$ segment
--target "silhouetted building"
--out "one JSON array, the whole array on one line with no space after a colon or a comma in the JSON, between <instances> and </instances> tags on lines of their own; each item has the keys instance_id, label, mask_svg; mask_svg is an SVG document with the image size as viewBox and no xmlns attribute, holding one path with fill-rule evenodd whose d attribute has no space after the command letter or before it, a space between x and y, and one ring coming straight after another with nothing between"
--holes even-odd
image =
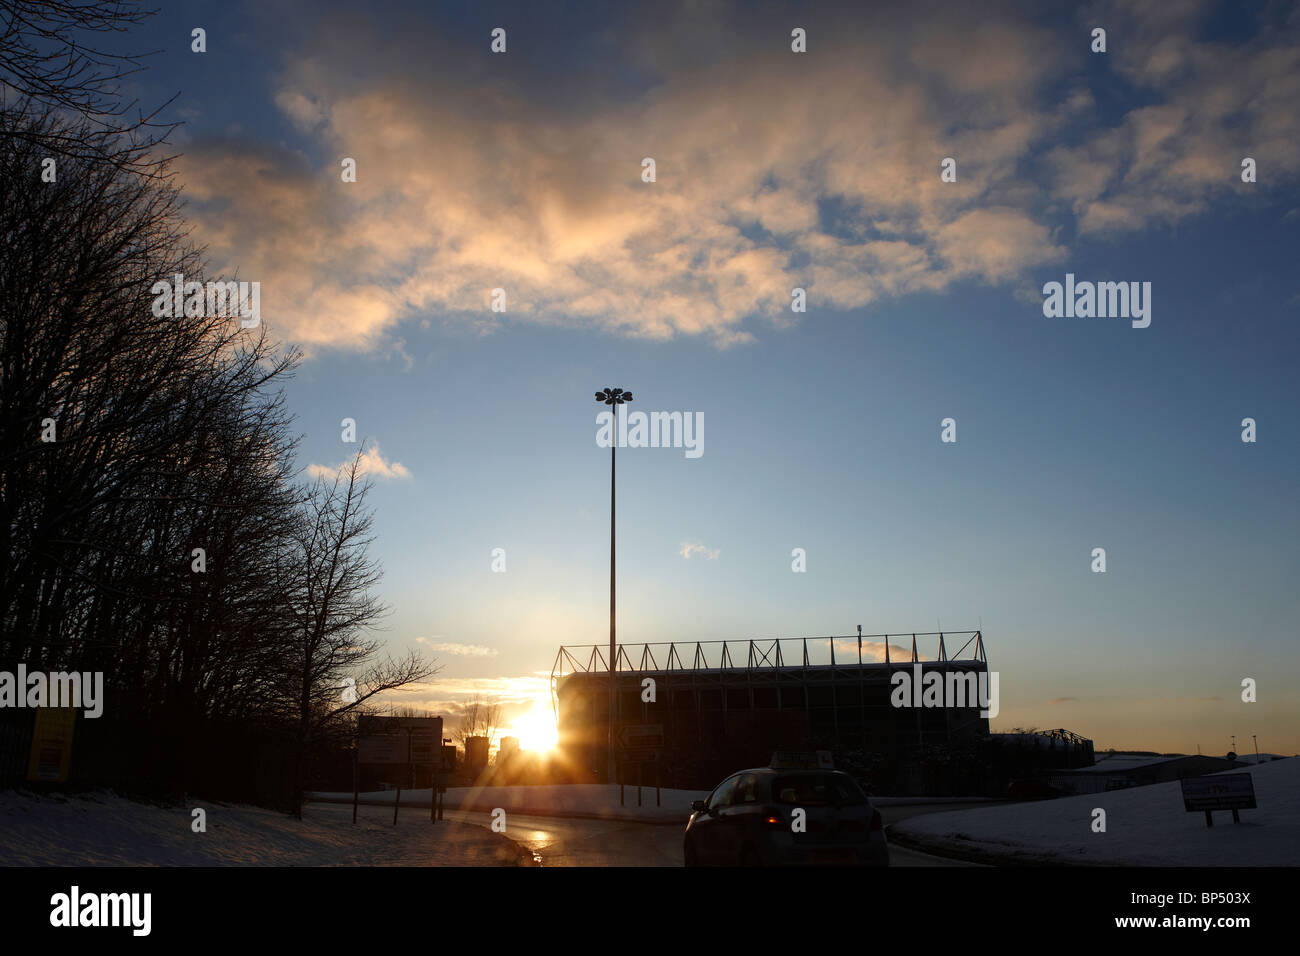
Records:
<instances>
[{"instance_id":1,"label":"silhouetted building","mask_svg":"<svg viewBox=\"0 0 1300 956\"><path fill-rule=\"evenodd\" d=\"M473 736L465 738L465 767L467 771L475 774L483 770L488 764L489 745L490 741L488 737Z\"/></svg>"},{"instance_id":2,"label":"silhouetted building","mask_svg":"<svg viewBox=\"0 0 1300 956\"><path fill-rule=\"evenodd\" d=\"M715 642L620 645L616 681L616 752L622 766L635 765L648 783L658 776L665 786L708 788L738 768L766 765L774 750L832 749L890 753L979 738L989 732L975 689L987 687L987 665L980 631L948 634ZM590 779L604 779L608 751L609 671L606 664L607 646L561 647L552 673L560 751ZM923 674L938 673L949 689L957 682L970 691L964 705L914 706L894 706L895 675L915 676L914 663ZM914 638L932 638L937 652L931 660L920 659ZM961 645L956 655L948 655L948 642Z\"/></svg>"},{"instance_id":3,"label":"silhouetted building","mask_svg":"<svg viewBox=\"0 0 1300 956\"><path fill-rule=\"evenodd\" d=\"M1073 794L1095 793L1146 785L1215 773L1247 766L1245 762L1216 757L1196 755L1167 755L1115 753L1102 755L1093 766L1053 772L1046 776L1047 783L1059 790Z\"/></svg>"}]
</instances>

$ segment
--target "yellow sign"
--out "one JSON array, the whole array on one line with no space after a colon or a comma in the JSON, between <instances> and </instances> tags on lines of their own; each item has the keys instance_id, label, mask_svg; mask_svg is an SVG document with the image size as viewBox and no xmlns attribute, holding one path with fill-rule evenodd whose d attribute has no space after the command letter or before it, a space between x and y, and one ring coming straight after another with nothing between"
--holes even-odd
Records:
<instances>
[{"instance_id":1,"label":"yellow sign","mask_svg":"<svg viewBox=\"0 0 1300 956\"><path fill-rule=\"evenodd\" d=\"M27 779L34 782L66 782L69 774L70 760L76 713L76 708L52 708L40 707L37 711L32 740Z\"/></svg>"}]
</instances>

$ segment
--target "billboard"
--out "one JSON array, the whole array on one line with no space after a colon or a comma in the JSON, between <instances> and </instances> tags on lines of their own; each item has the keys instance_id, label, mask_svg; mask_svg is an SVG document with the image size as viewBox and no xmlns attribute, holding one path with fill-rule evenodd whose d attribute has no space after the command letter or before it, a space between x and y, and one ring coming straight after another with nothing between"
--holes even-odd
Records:
<instances>
[{"instance_id":1,"label":"billboard","mask_svg":"<svg viewBox=\"0 0 1300 956\"><path fill-rule=\"evenodd\" d=\"M439 717L379 717L366 715L358 719L358 761L363 764L411 764L415 766L433 766L436 756L441 754L443 718Z\"/></svg>"},{"instance_id":2,"label":"billboard","mask_svg":"<svg viewBox=\"0 0 1300 956\"><path fill-rule=\"evenodd\" d=\"M1185 808L1187 812L1222 810L1256 809L1252 775L1248 773L1231 773L1181 779L1181 785Z\"/></svg>"}]
</instances>

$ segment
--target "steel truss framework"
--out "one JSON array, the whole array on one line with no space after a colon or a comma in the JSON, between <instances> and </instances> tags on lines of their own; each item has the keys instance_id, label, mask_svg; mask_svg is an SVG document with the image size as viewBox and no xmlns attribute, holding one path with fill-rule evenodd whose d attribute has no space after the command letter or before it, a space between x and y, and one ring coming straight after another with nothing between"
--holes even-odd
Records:
<instances>
[{"instance_id":1,"label":"steel truss framework","mask_svg":"<svg viewBox=\"0 0 1300 956\"><path fill-rule=\"evenodd\" d=\"M737 670L752 671L798 669L828 665L844 669L919 662L977 661L988 664L980 630L972 631L866 635L709 641L701 642L660 642L620 644L615 669L619 672ZM608 672L607 654L602 644L560 646L551 673L552 683L570 673ZM923 658L918 651L918 638L937 637L937 655ZM900 660L894 656L890 640L911 638L910 655ZM856 641L856 660L836 660L836 645ZM861 653L875 644L883 645L883 656L864 661ZM788 661L786 647L793 644L801 651L798 664ZM744 665L737 664L732 647L744 647ZM955 654L948 655L947 641L964 640ZM691 663L686 665L682 648L691 656ZM710 651L715 650L716 665L709 662ZM961 657L973 643L972 657Z\"/></svg>"}]
</instances>

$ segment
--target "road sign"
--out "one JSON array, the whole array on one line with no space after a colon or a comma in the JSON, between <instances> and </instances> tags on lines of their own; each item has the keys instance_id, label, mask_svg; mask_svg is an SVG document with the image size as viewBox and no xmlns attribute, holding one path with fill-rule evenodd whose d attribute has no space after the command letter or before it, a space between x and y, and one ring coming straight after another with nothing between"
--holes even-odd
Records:
<instances>
[{"instance_id":1,"label":"road sign","mask_svg":"<svg viewBox=\"0 0 1300 956\"><path fill-rule=\"evenodd\" d=\"M435 761L435 755L440 756L439 749L441 745L441 730L434 728L410 728L408 732L410 736L411 762L421 766L432 765Z\"/></svg>"},{"instance_id":2,"label":"road sign","mask_svg":"<svg viewBox=\"0 0 1300 956\"><path fill-rule=\"evenodd\" d=\"M433 797L430 802L430 821L434 822L442 817L441 802L437 795L446 791L439 777L445 754L442 735L443 723L442 717L390 717L371 715L360 715L357 724L356 764L398 766L405 769L397 772L398 784L394 805L394 826L396 826L401 799L402 779L410 775L412 782L420 779L420 771L429 770ZM355 823L359 790L358 776L354 771L354 792L353 819Z\"/></svg>"},{"instance_id":3,"label":"road sign","mask_svg":"<svg viewBox=\"0 0 1300 956\"><path fill-rule=\"evenodd\" d=\"M1233 773L1181 779L1182 792L1186 812L1223 810L1257 809L1253 786L1253 776L1248 773Z\"/></svg>"},{"instance_id":4,"label":"road sign","mask_svg":"<svg viewBox=\"0 0 1300 956\"><path fill-rule=\"evenodd\" d=\"M664 746L663 724L648 724L646 725L628 725L621 727L616 738L620 750L640 750L655 751L662 750Z\"/></svg>"},{"instance_id":5,"label":"road sign","mask_svg":"<svg viewBox=\"0 0 1300 956\"><path fill-rule=\"evenodd\" d=\"M442 718L409 718L362 716L358 722L358 761L367 764L411 764L422 767L432 766L442 744Z\"/></svg>"}]
</instances>

